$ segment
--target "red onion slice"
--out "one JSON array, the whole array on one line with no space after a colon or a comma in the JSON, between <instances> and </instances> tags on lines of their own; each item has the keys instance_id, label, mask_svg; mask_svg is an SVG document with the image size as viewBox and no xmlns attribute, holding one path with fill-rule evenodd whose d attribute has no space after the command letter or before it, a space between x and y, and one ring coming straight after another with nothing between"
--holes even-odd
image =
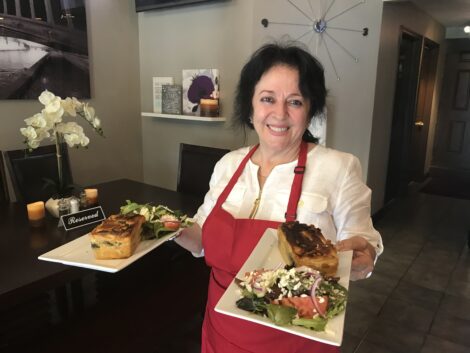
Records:
<instances>
[{"instance_id":1,"label":"red onion slice","mask_svg":"<svg viewBox=\"0 0 470 353\"><path fill-rule=\"evenodd\" d=\"M315 308L319 315L324 318L325 316L325 312L322 311L319 303L316 296L316 290L322 279L322 277L320 276L316 278L312 286L311 291L311 297Z\"/></svg>"}]
</instances>

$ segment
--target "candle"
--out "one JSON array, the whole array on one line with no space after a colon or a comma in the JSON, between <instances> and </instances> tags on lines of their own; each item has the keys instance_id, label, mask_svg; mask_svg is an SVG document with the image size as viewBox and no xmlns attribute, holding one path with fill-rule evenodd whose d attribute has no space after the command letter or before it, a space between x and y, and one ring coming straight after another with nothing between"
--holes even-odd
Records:
<instances>
[{"instance_id":1,"label":"candle","mask_svg":"<svg viewBox=\"0 0 470 353\"><path fill-rule=\"evenodd\" d=\"M219 109L218 100L216 99L201 99L200 102L200 116L207 117L215 117L219 116Z\"/></svg>"},{"instance_id":2,"label":"candle","mask_svg":"<svg viewBox=\"0 0 470 353\"><path fill-rule=\"evenodd\" d=\"M90 206L96 204L98 201L98 190L96 189L84 189L87 201L87 205Z\"/></svg>"},{"instance_id":3,"label":"candle","mask_svg":"<svg viewBox=\"0 0 470 353\"><path fill-rule=\"evenodd\" d=\"M45 218L45 210L44 203L43 201L39 201L33 203L27 204L28 219L32 222L38 222Z\"/></svg>"}]
</instances>

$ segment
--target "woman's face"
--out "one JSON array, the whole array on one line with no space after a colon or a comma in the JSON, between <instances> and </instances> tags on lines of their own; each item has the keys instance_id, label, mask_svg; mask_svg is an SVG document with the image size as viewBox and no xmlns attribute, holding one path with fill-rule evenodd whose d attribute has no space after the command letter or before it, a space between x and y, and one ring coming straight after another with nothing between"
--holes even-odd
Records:
<instances>
[{"instance_id":1,"label":"woman's face","mask_svg":"<svg viewBox=\"0 0 470 353\"><path fill-rule=\"evenodd\" d=\"M260 145L268 148L275 152L286 150L290 148L296 148L300 142L308 122L309 101L302 96L299 87L299 75L297 70L291 67L284 65L276 65L264 73L260 80L256 85L252 100L253 110L253 125L259 137Z\"/></svg>"}]
</instances>

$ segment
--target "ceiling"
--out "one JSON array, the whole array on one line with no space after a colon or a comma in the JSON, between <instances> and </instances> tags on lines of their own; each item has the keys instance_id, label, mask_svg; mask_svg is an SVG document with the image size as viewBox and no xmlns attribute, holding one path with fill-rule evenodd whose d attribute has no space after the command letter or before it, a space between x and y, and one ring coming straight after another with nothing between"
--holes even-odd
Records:
<instances>
[{"instance_id":1,"label":"ceiling","mask_svg":"<svg viewBox=\"0 0 470 353\"><path fill-rule=\"evenodd\" d=\"M470 0L383 0L386 1L408 1L414 3L417 7L421 9L446 27L460 27L470 23Z\"/></svg>"},{"instance_id":2,"label":"ceiling","mask_svg":"<svg viewBox=\"0 0 470 353\"><path fill-rule=\"evenodd\" d=\"M430 15L446 27L456 27L463 26L470 23L470 0L411 0L415 5Z\"/></svg>"}]
</instances>

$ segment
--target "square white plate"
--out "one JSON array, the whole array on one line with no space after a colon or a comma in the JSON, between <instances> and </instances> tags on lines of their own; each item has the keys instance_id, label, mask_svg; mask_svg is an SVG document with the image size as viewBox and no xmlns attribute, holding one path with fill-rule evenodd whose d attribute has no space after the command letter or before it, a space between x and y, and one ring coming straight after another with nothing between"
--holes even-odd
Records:
<instances>
[{"instance_id":1,"label":"square white plate","mask_svg":"<svg viewBox=\"0 0 470 353\"><path fill-rule=\"evenodd\" d=\"M236 302L241 296L239 288L233 280L215 307L215 311L228 315L253 322L310 339L337 346L341 345L343 335L345 315L345 311L339 315L328 321L325 331L319 332L298 326L277 326L268 318L240 309L236 306ZM257 269L273 269L285 265L278 248L277 230L268 228L251 254L237 274L237 278L244 278L245 273ZM339 252L339 264L337 275L340 278L339 283L348 289L352 256L352 251Z\"/></svg>"},{"instance_id":2,"label":"square white plate","mask_svg":"<svg viewBox=\"0 0 470 353\"><path fill-rule=\"evenodd\" d=\"M95 259L93 252L91 248L91 243L89 237L89 233L59 247L39 256L38 259L48 261L61 263L67 265L81 267L108 272L115 273L131 264L152 250L156 248L165 242L174 238L181 230L168 234L158 239L142 240L131 257L123 259L119 259L99 260Z\"/></svg>"}]
</instances>

